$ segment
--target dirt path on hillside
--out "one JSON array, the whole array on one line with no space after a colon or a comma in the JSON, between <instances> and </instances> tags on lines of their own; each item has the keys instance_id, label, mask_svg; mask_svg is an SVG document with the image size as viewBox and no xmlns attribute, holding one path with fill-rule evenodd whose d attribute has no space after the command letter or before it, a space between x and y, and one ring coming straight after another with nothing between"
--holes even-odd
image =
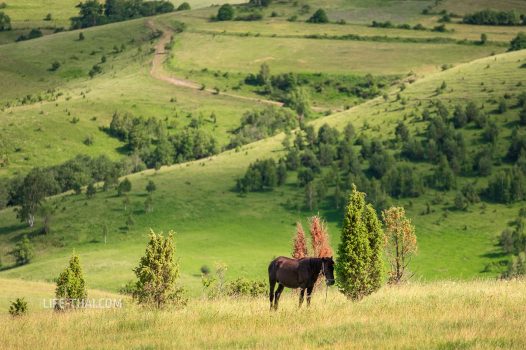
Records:
<instances>
[{"instance_id":1,"label":"dirt path on hillside","mask_svg":"<svg viewBox=\"0 0 526 350\"><path fill-rule=\"evenodd\" d=\"M207 88L203 90L201 84L185 79L172 76L164 70L164 64L168 57L169 52L165 51L165 46L169 43L174 33L172 29L166 26L160 28L155 25L152 21L148 21L147 24L151 29L161 29L163 33L159 41L155 47L155 55L152 61L150 73L154 78L171 84L177 86L197 90L204 91L211 94L227 96L232 98L265 104L279 106L283 106L283 103L276 101L245 96L233 94L225 92L218 92L214 89Z\"/></svg>"},{"instance_id":2,"label":"dirt path on hillside","mask_svg":"<svg viewBox=\"0 0 526 350\"><path fill-rule=\"evenodd\" d=\"M155 48L155 54L151 64L150 74L154 78L168 83L177 86L206 92L211 94L227 96L236 99L253 102L281 107L284 105L282 102L271 100L240 95L227 92L218 92L214 89L207 88L203 89L201 84L193 81L176 77L171 75L165 71L164 66L169 54L165 49L165 47L170 41L175 32L169 27L165 25L160 26L149 20L146 25L153 30L159 29L164 31ZM322 112L331 109L327 107L313 107L311 109L317 112ZM342 109L337 109L332 108L333 112L338 112Z\"/></svg>"}]
</instances>

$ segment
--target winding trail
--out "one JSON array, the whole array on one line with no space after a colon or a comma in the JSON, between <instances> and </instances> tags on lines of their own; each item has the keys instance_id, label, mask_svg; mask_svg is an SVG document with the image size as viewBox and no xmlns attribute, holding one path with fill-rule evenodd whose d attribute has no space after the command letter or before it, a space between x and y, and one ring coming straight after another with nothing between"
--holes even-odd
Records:
<instances>
[{"instance_id":1,"label":"winding trail","mask_svg":"<svg viewBox=\"0 0 526 350\"><path fill-rule=\"evenodd\" d=\"M232 98L281 107L283 103L276 101L251 97L228 93L229 92L218 92L214 89L202 89L202 85L192 81L172 76L164 70L164 64L168 56L168 53L165 49L166 44L168 44L174 34L173 30L167 26L163 26L160 28L153 23L153 21L148 21L147 24L152 30L161 29L163 33L155 48L155 55L153 59L150 72L151 76L157 79L171 84L177 86L197 90L204 91L211 94L227 96Z\"/></svg>"},{"instance_id":2,"label":"winding trail","mask_svg":"<svg viewBox=\"0 0 526 350\"><path fill-rule=\"evenodd\" d=\"M281 107L285 105L282 102L266 99L240 95L227 92L219 92L214 89L207 88L203 89L202 85L196 82L189 80L176 77L169 74L164 68L164 64L168 57L169 52L165 51L165 46L169 43L174 34L173 29L166 25L158 25L151 20L147 20L147 26L153 30L162 30L163 34L155 47L155 54L152 61L150 73L152 77L158 80L163 81L176 86L202 91L215 95L221 95L236 99L263 104ZM311 109L317 112L323 112L329 110L336 112L342 111L344 109L316 106L312 106Z\"/></svg>"}]
</instances>

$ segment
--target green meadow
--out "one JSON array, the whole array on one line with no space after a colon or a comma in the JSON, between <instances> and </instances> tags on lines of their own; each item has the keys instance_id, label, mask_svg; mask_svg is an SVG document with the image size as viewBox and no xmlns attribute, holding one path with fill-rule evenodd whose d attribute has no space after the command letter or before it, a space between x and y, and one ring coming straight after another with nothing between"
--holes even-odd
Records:
<instances>
[{"instance_id":1,"label":"green meadow","mask_svg":"<svg viewBox=\"0 0 526 350\"><path fill-rule=\"evenodd\" d=\"M260 11L265 17L258 21L211 21L219 7L210 0L188 0L193 9L54 34L50 28L69 26L69 18L77 14L76 0L8 1L4 12L11 17L14 31L0 33L0 157L6 155L10 162L0 168L0 186L36 167L57 166L79 155L102 156L116 162L131 155L126 141L107 132L115 112L164 121L169 137L199 120L199 128L214 136L219 150L215 155L122 176L132 182L126 205L115 189L103 191L103 183L96 183L96 195L88 199L85 188L52 196L45 199L54 209L50 233L42 234L43 220L38 215L34 228L19 220L14 206L0 207L0 338L6 348L266 348L282 346L335 349L364 348L524 348L524 280L498 281L510 258L499 244L499 234L515 220L525 201L503 204L483 200L463 210L455 209L456 192L468 183L483 189L489 176L459 175L457 189L440 192L430 186L416 198L390 198L391 204L403 206L416 228L418 251L410 263L411 282L400 287L386 286L360 302L352 303L331 287L326 302L323 289L315 292L312 309L297 311L295 292L285 292L280 312L269 315L267 297L209 300L205 297L201 269L225 265L227 282L239 277L266 282L268 262L279 255L290 256L297 221L308 227L308 219L317 213L327 221L332 249L338 247L344 210L328 198L308 210L296 171L289 171L284 186L240 195L235 183L256 160L286 156L286 141L300 130L286 130L232 149L226 148L247 112L288 103L244 82L265 63L273 76L290 72L309 82L311 112L304 122L316 129L326 124L341 131L351 122L360 139L378 140L387 147L398 147L396 126L403 121L412 137L423 140L430 122L421 115L441 102L451 114L455 105L475 102L499 131L494 150L493 173L513 166L506 158L514 128L520 130L518 100L526 85L526 50L507 52L510 40L526 27L464 25L455 15L444 33L434 31L443 10L460 15L487 8L526 12L524 1L382 0L275 2ZM166 233L174 229L180 281L190 301L185 308L160 311L142 309L118 292L135 277L132 270L144 253L150 230ZM41 299L54 297L54 283L73 252L79 255L90 297L125 298L123 310L89 310L55 315L42 308ZM471 158L484 146L484 129L469 126L459 129ZM34 246L35 255L30 263L18 267L10 251L27 235ZM13 320L6 312L11 302L20 296L29 301L29 316ZM380 82L374 95L361 96L349 91L367 76ZM425 25L427 30L370 27L372 20ZM420 161L408 163L425 180L433 174L435 163ZM304 22L318 7L325 8L332 23L314 24ZM34 27L44 28L44 37L15 43L16 36ZM151 212L145 209L148 181L156 183ZM88 343L87 335L103 332L109 336ZM478 43L482 34L488 34L488 43ZM507 109L496 112L504 98ZM69 333L58 340L52 333ZM51 22L42 18L52 12ZM96 65L100 71L89 75Z\"/></svg>"}]
</instances>

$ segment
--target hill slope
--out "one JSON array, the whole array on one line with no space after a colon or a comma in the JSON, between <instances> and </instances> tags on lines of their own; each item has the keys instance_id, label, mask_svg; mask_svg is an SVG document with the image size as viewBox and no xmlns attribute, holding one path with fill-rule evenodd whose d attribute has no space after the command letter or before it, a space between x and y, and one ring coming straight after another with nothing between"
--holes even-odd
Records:
<instances>
[{"instance_id":1,"label":"hill slope","mask_svg":"<svg viewBox=\"0 0 526 350\"><path fill-rule=\"evenodd\" d=\"M282 155L283 134L245 146L237 152L233 150L207 159L163 168L158 172L151 170L128 177L134 186L130 196L135 225L127 231L125 224L128 213L123 210L122 198L111 192L100 192L91 200L86 200L84 195L66 195L52 199L59 209L54 220L52 233L48 236L34 236L39 248L35 262L25 266L1 272L3 277L20 277L49 280L56 276L73 247L82 256L90 286L115 290L133 276L131 271L143 250L147 231L151 227L158 231L177 230L178 254L181 258L183 279L195 294L200 288L199 267L205 264L211 266L220 261L230 266L229 276L243 275L255 278L264 278L266 264L274 255L288 255L294 222L305 217L311 213L287 209L287 200L298 200L295 179L289 179L289 185L271 192L255 193L240 198L233 190L234 179L242 175L249 163L262 158ZM417 228L420 251L411 268L421 278L429 279L452 278L474 278L489 274L481 271L492 261L498 262L504 257L496 245L496 236L507 224L500 218L514 218L520 205L486 204L482 207L474 207L468 211L449 211L447 218L443 215L454 194L447 195L445 202L429 215L420 215L426 203L435 197L435 191L429 191L421 198L411 200L412 205L406 206L408 200L402 200ZM526 51L520 51L483 59L428 77L408 86L402 93L413 104L431 99L462 100L468 96L484 101L490 92L477 92L480 86L481 70L490 65L483 77L502 81L494 87L511 93L518 90L522 75L517 74L521 60L526 59ZM366 121L370 126L362 132L371 136L390 137L397 120L403 119L405 112L399 101L388 101L378 98L350 110L317 120L314 124L328 123L342 128L350 120L359 131ZM28 230L25 226L16 222L13 212L9 209L0 212L3 225L2 246L6 249ZM322 207L320 211L329 221L333 244L338 242L338 226L342 213L332 207ZM149 179L154 180L159 190L154 194L154 213L145 214L143 208L146 193L144 189ZM444 95L434 96L435 87L445 80L450 88ZM101 244L103 223L108 223L110 233L107 245ZM513 110L501 117L504 121L516 117ZM410 128L421 129L418 123Z\"/></svg>"}]
</instances>

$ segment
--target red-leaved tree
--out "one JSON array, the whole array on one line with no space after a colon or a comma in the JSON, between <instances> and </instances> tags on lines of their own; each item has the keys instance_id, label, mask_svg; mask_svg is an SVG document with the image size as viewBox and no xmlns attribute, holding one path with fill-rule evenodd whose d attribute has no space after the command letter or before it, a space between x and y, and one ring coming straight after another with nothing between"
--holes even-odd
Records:
<instances>
[{"instance_id":1,"label":"red-leaved tree","mask_svg":"<svg viewBox=\"0 0 526 350\"><path fill-rule=\"evenodd\" d=\"M325 222L318 216L314 216L310 218L310 228L311 240L313 251L313 255L318 258L325 257L333 257L333 252L329 242L328 230Z\"/></svg>"},{"instance_id":2,"label":"red-leaved tree","mask_svg":"<svg viewBox=\"0 0 526 350\"><path fill-rule=\"evenodd\" d=\"M296 236L294 237L293 246L292 257L295 259L300 259L306 257L308 254L306 240L304 231L302 226L300 222L297 222L296 229Z\"/></svg>"}]
</instances>

